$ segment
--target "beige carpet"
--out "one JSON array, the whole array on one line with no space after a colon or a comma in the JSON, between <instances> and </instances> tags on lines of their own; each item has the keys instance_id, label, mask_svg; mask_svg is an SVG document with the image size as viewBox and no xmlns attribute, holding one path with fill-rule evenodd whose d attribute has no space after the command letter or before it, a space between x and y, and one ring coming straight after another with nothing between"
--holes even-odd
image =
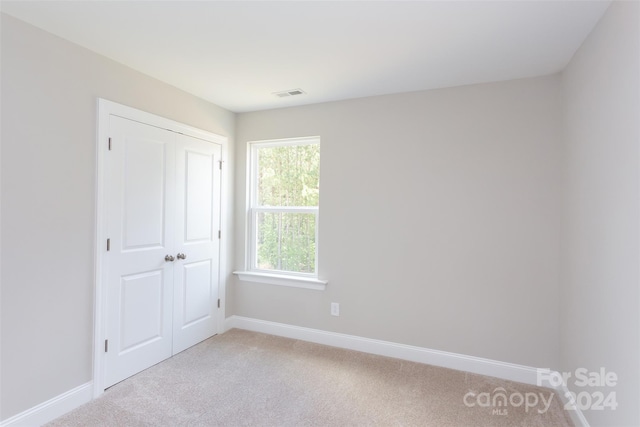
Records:
<instances>
[{"instance_id":1,"label":"beige carpet","mask_svg":"<svg viewBox=\"0 0 640 427\"><path fill-rule=\"evenodd\" d=\"M562 426L572 425L557 396L549 390L478 375L241 330L232 330L197 345L110 388L99 398L52 422L48 426L377 426ZM531 405L540 393L551 403L547 411L541 401L535 408ZM493 398L502 392L507 398L506 406L493 405ZM529 409L523 399L529 399Z\"/></svg>"}]
</instances>

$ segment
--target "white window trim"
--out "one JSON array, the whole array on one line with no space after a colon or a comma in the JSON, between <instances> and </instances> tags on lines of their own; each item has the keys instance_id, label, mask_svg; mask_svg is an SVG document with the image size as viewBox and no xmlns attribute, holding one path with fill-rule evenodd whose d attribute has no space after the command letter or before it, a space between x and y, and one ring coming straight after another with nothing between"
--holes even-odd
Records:
<instances>
[{"instance_id":1,"label":"white window trim","mask_svg":"<svg viewBox=\"0 0 640 427\"><path fill-rule=\"evenodd\" d=\"M232 273L238 276L240 280L250 282L260 283L283 286L293 287L316 290L325 290L328 281L322 280L316 278L290 275L266 273L267 272L249 271L235 271Z\"/></svg>"},{"instance_id":2,"label":"white window trim","mask_svg":"<svg viewBox=\"0 0 640 427\"><path fill-rule=\"evenodd\" d=\"M318 264L319 242L318 238L319 222L319 207L257 207L257 196L253 178L257 175L257 157L254 152L258 147L262 148L275 146L320 144L320 137L307 137L271 140L251 141L247 143L247 181L246 222L245 270L232 272L244 281L319 290L324 290L328 281L318 279ZM316 218L316 238L315 273L299 273L276 270L262 270L254 267L255 263L256 249L254 245L257 230L255 226L256 216L258 212L282 212L284 211L295 213L314 213Z\"/></svg>"}]
</instances>

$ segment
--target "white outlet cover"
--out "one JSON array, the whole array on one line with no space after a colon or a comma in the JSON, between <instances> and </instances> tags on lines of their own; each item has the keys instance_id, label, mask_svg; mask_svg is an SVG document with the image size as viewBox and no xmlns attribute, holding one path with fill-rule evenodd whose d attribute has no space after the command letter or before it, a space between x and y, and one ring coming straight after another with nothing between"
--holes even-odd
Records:
<instances>
[{"instance_id":1,"label":"white outlet cover","mask_svg":"<svg viewBox=\"0 0 640 427\"><path fill-rule=\"evenodd\" d=\"M339 303L331 303L331 315L335 316L339 316Z\"/></svg>"}]
</instances>

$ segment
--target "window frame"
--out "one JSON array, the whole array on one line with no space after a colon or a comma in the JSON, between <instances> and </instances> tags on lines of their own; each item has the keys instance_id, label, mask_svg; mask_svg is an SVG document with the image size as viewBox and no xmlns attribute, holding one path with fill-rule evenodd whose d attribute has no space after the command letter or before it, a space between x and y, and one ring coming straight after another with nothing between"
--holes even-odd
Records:
<instances>
[{"instance_id":1,"label":"window frame","mask_svg":"<svg viewBox=\"0 0 640 427\"><path fill-rule=\"evenodd\" d=\"M293 138L252 141L247 142L247 199L245 265L245 271L234 272L242 280L288 286L300 287L319 290L323 290L328 281L318 279L319 257L319 250L320 200L317 206L258 206L258 150L262 148L289 146L316 145L320 148L321 140L319 136ZM315 239L314 272L308 273L279 270L260 269L257 265L257 236L258 230L257 221L259 213L296 213L313 214L315 218Z\"/></svg>"}]
</instances>

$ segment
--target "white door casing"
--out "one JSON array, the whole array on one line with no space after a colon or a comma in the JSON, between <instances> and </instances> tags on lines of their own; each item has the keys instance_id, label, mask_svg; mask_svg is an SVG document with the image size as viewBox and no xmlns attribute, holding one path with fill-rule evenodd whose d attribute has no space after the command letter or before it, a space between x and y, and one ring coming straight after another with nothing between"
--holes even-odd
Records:
<instances>
[{"instance_id":1,"label":"white door casing","mask_svg":"<svg viewBox=\"0 0 640 427\"><path fill-rule=\"evenodd\" d=\"M94 398L103 393L104 389L221 331L224 317L224 306L219 308L219 299L224 297L222 258L220 231L224 225L221 206L224 193L221 165L227 142L225 138L105 100L99 100L98 135L95 324L94 351Z\"/></svg>"}]
</instances>

